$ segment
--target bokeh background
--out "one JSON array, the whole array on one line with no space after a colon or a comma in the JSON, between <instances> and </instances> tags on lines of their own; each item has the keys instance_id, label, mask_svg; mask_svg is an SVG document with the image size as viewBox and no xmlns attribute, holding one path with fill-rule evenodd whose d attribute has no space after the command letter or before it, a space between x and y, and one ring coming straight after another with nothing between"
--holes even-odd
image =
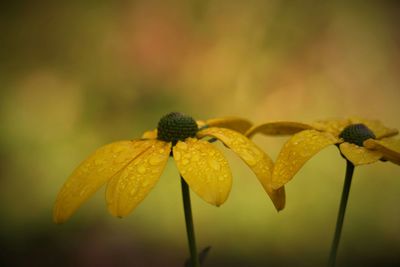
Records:
<instances>
[{"instance_id":1,"label":"bokeh background","mask_svg":"<svg viewBox=\"0 0 400 267\"><path fill-rule=\"evenodd\" d=\"M171 111L181 111L199 119L236 115L249 118L256 123L275 120L309 121L334 117L358 116L380 119L388 126L400 128L399 110L400 88L400 33L398 21L400 10L397 1L225 1L102 1L16 1L1 4L0 11L0 160L0 266L182 266L188 255L178 174L174 163L170 161L159 183L143 203L126 219L111 218L106 209L103 189L90 199L66 224L52 224L52 207L58 191L76 165L98 147L112 141L137 137L144 131L155 127L160 117ZM204 266L324 266L328 257L346 165L335 147L329 147L310 160L287 187L287 208L278 214L252 172L229 150L223 148L235 177L230 199L217 209L192 195L198 247L213 246ZM339 266L400 266L400 167L390 163L380 163L356 168L338 258ZM286 138L256 136L254 141L274 159Z\"/></svg>"}]
</instances>

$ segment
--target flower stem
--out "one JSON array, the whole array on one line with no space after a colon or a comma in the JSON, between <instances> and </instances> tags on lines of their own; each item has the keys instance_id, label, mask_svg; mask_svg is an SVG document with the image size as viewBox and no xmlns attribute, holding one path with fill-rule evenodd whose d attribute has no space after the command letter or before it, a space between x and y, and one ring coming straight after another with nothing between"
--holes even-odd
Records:
<instances>
[{"instance_id":1,"label":"flower stem","mask_svg":"<svg viewBox=\"0 0 400 267\"><path fill-rule=\"evenodd\" d=\"M196 246L194 228L191 207L190 194L188 185L187 184L183 178L181 176L181 183L182 195L184 210L187 234L189 247L191 257L190 258L191 267L198 267L200 266L199 261L197 254L197 250Z\"/></svg>"},{"instance_id":2,"label":"flower stem","mask_svg":"<svg viewBox=\"0 0 400 267\"><path fill-rule=\"evenodd\" d=\"M347 163L346 168L345 180L344 183L339 210L336 224L336 228L330 254L328 266L330 267L334 267L335 265L338 247L339 245L341 234L347 203L351 185L353 173L354 171L354 166L350 161L346 160Z\"/></svg>"}]
</instances>

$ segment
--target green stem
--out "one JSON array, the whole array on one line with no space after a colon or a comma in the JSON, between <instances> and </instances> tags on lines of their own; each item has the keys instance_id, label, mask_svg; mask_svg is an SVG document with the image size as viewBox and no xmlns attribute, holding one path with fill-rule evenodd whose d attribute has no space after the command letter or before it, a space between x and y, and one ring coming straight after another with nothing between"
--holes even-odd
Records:
<instances>
[{"instance_id":1,"label":"green stem","mask_svg":"<svg viewBox=\"0 0 400 267\"><path fill-rule=\"evenodd\" d=\"M187 184L183 178L181 176L181 183L182 195L184 210L187 234L189 247L191 258L190 256L191 267L198 267L200 266L199 261L197 254L197 250L196 246L194 228L191 207L190 194L188 185Z\"/></svg>"},{"instance_id":2,"label":"green stem","mask_svg":"<svg viewBox=\"0 0 400 267\"><path fill-rule=\"evenodd\" d=\"M347 162L345 179L342 193L340 205L336 224L336 228L330 254L328 266L330 267L334 267L335 265L338 247L339 245L341 234L347 203L351 185L353 173L354 171L354 166L350 161L346 160Z\"/></svg>"}]
</instances>

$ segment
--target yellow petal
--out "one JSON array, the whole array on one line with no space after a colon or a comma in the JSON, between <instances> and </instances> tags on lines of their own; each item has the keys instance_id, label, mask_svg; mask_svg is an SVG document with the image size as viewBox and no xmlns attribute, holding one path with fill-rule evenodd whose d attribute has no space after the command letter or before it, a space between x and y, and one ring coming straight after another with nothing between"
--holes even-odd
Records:
<instances>
[{"instance_id":1,"label":"yellow petal","mask_svg":"<svg viewBox=\"0 0 400 267\"><path fill-rule=\"evenodd\" d=\"M147 150L137 157L109 181L106 192L106 197L108 208L111 214L118 217L122 217L127 215L143 200L158 181L165 167L171 151L171 143L167 143L159 140L153 140L153 145Z\"/></svg>"},{"instance_id":2,"label":"yellow petal","mask_svg":"<svg viewBox=\"0 0 400 267\"><path fill-rule=\"evenodd\" d=\"M320 131L328 132L332 134L337 137L341 133L344 128L351 124L351 121L348 119L332 119L328 120L323 120L315 122L311 124L314 128Z\"/></svg>"},{"instance_id":3,"label":"yellow petal","mask_svg":"<svg viewBox=\"0 0 400 267\"><path fill-rule=\"evenodd\" d=\"M381 123L380 121L376 120L368 120L360 118L351 118L351 122L354 124L361 123L368 127L375 135L376 139L381 139L381 138L393 136L398 134L398 129L388 128Z\"/></svg>"},{"instance_id":4,"label":"yellow petal","mask_svg":"<svg viewBox=\"0 0 400 267\"><path fill-rule=\"evenodd\" d=\"M279 154L275 163L272 180L272 185L275 189L284 185L289 182L305 163L314 155L329 145L335 144L338 140L332 135L326 132L321 132L314 130L306 130L292 136L284 145Z\"/></svg>"},{"instance_id":5,"label":"yellow petal","mask_svg":"<svg viewBox=\"0 0 400 267\"><path fill-rule=\"evenodd\" d=\"M356 166L361 165L373 163L377 161L382 157L382 153L378 151L368 150L367 148L358 146L347 142L343 142L339 147L342 154L351 162Z\"/></svg>"},{"instance_id":6,"label":"yellow petal","mask_svg":"<svg viewBox=\"0 0 400 267\"><path fill-rule=\"evenodd\" d=\"M391 161L396 164L400 165L400 140L398 139L389 138L385 138L381 140L379 140L369 139L364 142L364 146L369 149L377 150L383 154L383 158Z\"/></svg>"},{"instance_id":7,"label":"yellow petal","mask_svg":"<svg viewBox=\"0 0 400 267\"><path fill-rule=\"evenodd\" d=\"M198 127L199 128L204 127L206 125L206 121L202 120L197 120L196 123Z\"/></svg>"},{"instance_id":8,"label":"yellow petal","mask_svg":"<svg viewBox=\"0 0 400 267\"><path fill-rule=\"evenodd\" d=\"M145 139L157 139L157 131L158 133L157 129L155 129L153 130L147 131L143 133L142 138Z\"/></svg>"},{"instance_id":9,"label":"yellow petal","mask_svg":"<svg viewBox=\"0 0 400 267\"><path fill-rule=\"evenodd\" d=\"M214 205L219 206L225 202L231 189L232 181L232 175L227 161L222 153L210 143L206 141L193 138L188 138L183 142L179 141L173 149L174 158L181 175L195 193L207 202Z\"/></svg>"},{"instance_id":10,"label":"yellow petal","mask_svg":"<svg viewBox=\"0 0 400 267\"><path fill-rule=\"evenodd\" d=\"M128 214L146 197L159 179L165 167L170 154L171 144L161 141L153 140L153 145L134 160L125 168L111 179L107 186L106 197L109 211L112 215L120 217L126 216Z\"/></svg>"},{"instance_id":11,"label":"yellow petal","mask_svg":"<svg viewBox=\"0 0 400 267\"><path fill-rule=\"evenodd\" d=\"M61 223L65 221L94 193L108 180L142 152L151 146L151 142L147 141L135 140L133 141L121 141L109 144L102 147L97 150L77 167L62 187L57 198L54 209L53 218L56 223Z\"/></svg>"},{"instance_id":12,"label":"yellow petal","mask_svg":"<svg viewBox=\"0 0 400 267\"><path fill-rule=\"evenodd\" d=\"M265 123L260 125L254 126L247 131L245 135L250 138L257 133L261 133L267 135L291 135L304 130L310 129L314 128L312 126L307 124L295 122L282 121L280 122L275 122Z\"/></svg>"},{"instance_id":13,"label":"yellow petal","mask_svg":"<svg viewBox=\"0 0 400 267\"><path fill-rule=\"evenodd\" d=\"M226 128L236 131L240 133L245 133L252 125L252 123L248 120L242 118L234 117L225 117L223 118L219 118L207 120L206 123L209 127L213 127Z\"/></svg>"},{"instance_id":14,"label":"yellow petal","mask_svg":"<svg viewBox=\"0 0 400 267\"><path fill-rule=\"evenodd\" d=\"M273 163L269 156L260 149L252 142L248 138L241 134L231 130L222 128L207 128L197 133L199 137L211 136L217 138L236 153L253 171L263 186L264 190L268 193L277 210L283 209L285 204L285 197L284 188L280 188L279 190L273 190L271 186L271 174L273 167Z\"/></svg>"}]
</instances>

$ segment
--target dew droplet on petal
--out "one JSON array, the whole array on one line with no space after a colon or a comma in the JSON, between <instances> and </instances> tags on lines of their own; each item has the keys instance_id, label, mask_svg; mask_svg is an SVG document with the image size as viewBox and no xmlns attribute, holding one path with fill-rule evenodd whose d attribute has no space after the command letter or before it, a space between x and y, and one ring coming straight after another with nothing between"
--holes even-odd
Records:
<instances>
[{"instance_id":1,"label":"dew droplet on petal","mask_svg":"<svg viewBox=\"0 0 400 267\"><path fill-rule=\"evenodd\" d=\"M87 189L86 187L84 188L80 191L79 195L82 196L86 193Z\"/></svg>"},{"instance_id":2,"label":"dew droplet on petal","mask_svg":"<svg viewBox=\"0 0 400 267\"><path fill-rule=\"evenodd\" d=\"M175 159L179 161L181 158L181 153L178 151L174 151L174 153L173 154Z\"/></svg>"},{"instance_id":3,"label":"dew droplet on petal","mask_svg":"<svg viewBox=\"0 0 400 267\"><path fill-rule=\"evenodd\" d=\"M149 161L150 165L154 165L153 166L160 164L162 161L163 163L164 157L161 155L154 155L150 157Z\"/></svg>"},{"instance_id":4,"label":"dew droplet on petal","mask_svg":"<svg viewBox=\"0 0 400 267\"><path fill-rule=\"evenodd\" d=\"M140 174L144 174L146 172L146 168L142 165L138 167L138 171Z\"/></svg>"},{"instance_id":5,"label":"dew droplet on petal","mask_svg":"<svg viewBox=\"0 0 400 267\"><path fill-rule=\"evenodd\" d=\"M251 152L252 153L257 157L261 156L262 152L256 147L251 146L251 147L248 148Z\"/></svg>"},{"instance_id":6,"label":"dew droplet on petal","mask_svg":"<svg viewBox=\"0 0 400 267\"><path fill-rule=\"evenodd\" d=\"M182 160L182 163L183 165L187 165L189 162L189 160L185 158L185 159Z\"/></svg>"},{"instance_id":7,"label":"dew droplet on petal","mask_svg":"<svg viewBox=\"0 0 400 267\"><path fill-rule=\"evenodd\" d=\"M248 164L251 166L255 165L257 162L255 158L252 154L250 154L248 150L243 150L241 154L242 157L246 162Z\"/></svg>"},{"instance_id":8,"label":"dew droplet on petal","mask_svg":"<svg viewBox=\"0 0 400 267\"><path fill-rule=\"evenodd\" d=\"M215 170L217 171L220 170L221 166L220 165L217 161L213 159L209 159L209 161L208 161L210 166Z\"/></svg>"},{"instance_id":9,"label":"dew droplet on petal","mask_svg":"<svg viewBox=\"0 0 400 267\"><path fill-rule=\"evenodd\" d=\"M194 156L193 154L192 161L197 161L201 158L200 157L198 154L195 154Z\"/></svg>"},{"instance_id":10,"label":"dew droplet on petal","mask_svg":"<svg viewBox=\"0 0 400 267\"><path fill-rule=\"evenodd\" d=\"M177 145L178 148L184 150L186 150L188 147L186 143L184 142L179 142Z\"/></svg>"}]
</instances>

